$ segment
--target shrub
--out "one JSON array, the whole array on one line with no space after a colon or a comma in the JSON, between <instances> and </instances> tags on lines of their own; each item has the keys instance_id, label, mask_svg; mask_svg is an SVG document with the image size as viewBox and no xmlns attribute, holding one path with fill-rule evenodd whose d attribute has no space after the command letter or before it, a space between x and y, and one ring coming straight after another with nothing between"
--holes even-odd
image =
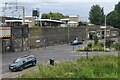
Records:
<instances>
[{"instance_id":1,"label":"shrub","mask_svg":"<svg viewBox=\"0 0 120 80\"><path fill-rule=\"evenodd\" d=\"M93 37L94 41L94 44L97 45L98 44L98 40L99 40L97 35L96 33Z\"/></svg>"},{"instance_id":2,"label":"shrub","mask_svg":"<svg viewBox=\"0 0 120 80\"><path fill-rule=\"evenodd\" d=\"M118 43L112 45L114 49L115 48L116 50L120 50L120 44L116 44Z\"/></svg>"},{"instance_id":3,"label":"shrub","mask_svg":"<svg viewBox=\"0 0 120 80\"><path fill-rule=\"evenodd\" d=\"M116 56L112 55L102 55L98 56L89 56L89 57L87 60L86 57L81 56L81 57L73 61L66 61L60 62L60 63L53 66L49 65L38 65L39 69L38 71L29 71L25 73L21 76L21 80L24 80L28 78L35 78L33 79L38 78L117 78L118 76L117 71L118 73L118 65L117 67L118 59L120 59Z\"/></svg>"},{"instance_id":4,"label":"shrub","mask_svg":"<svg viewBox=\"0 0 120 80\"><path fill-rule=\"evenodd\" d=\"M109 39L107 39L105 45L107 45L105 46L109 48L111 44L114 44L112 43L116 41Z\"/></svg>"},{"instance_id":5,"label":"shrub","mask_svg":"<svg viewBox=\"0 0 120 80\"><path fill-rule=\"evenodd\" d=\"M92 46L92 43L90 43L86 46L89 48L93 47Z\"/></svg>"}]
</instances>

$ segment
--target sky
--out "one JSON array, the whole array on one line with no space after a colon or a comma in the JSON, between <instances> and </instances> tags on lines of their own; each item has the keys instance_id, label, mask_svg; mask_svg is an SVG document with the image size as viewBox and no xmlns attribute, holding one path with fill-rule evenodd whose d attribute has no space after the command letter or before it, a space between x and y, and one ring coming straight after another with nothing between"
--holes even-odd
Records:
<instances>
[{"instance_id":1,"label":"sky","mask_svg":"<svg viewBox=\"0 0 120 80\"><path fill-rule=\"evenodd\" d=\"M112 11L114 10L115 4L116 4L120 1L118 0L109 0L109 1L107 0L0 0L0 6L4 6L5 1L6 2L8 3L12 2L16 2L17 1L17 4L21 6L25 6L25 15L27 16L31 16L32 14L32 10L36 8L40 8L39 9L40 14L51 12L57 12L61 13L65 15L71 16L72 15L79 15L82 21L83 19L84 21L88 19L89 15L89 13L91 6L98 4L102 7L104 8L105 15L106 14L107 14ZM21 16L22 13L21 12L23 11L19 10L14 12L14 10L7 10L5 13L5 14L2 12L0 12L0 15L15 16Z\"/></svg>"}]
</instances>

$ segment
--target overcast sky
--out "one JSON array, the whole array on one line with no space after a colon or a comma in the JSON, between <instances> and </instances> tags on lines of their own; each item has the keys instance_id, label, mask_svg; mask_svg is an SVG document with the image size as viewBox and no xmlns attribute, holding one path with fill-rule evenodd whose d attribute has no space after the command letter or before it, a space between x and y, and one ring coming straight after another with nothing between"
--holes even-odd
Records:
<instances>
[{"instance_id":1,"label":"overcast sky","mask_svg":"<svg viewBox=\"0 0 120 80\"><path fill-rule=\"evenodd\" d=\"M107 14L112 11L114 10L115 3L116 4L120 1L118 0L17 0L18 4L19 5L25 6L25 15L30 16L32 15L32 10L35 8L39 8L40 13L43 14L41 13L56 12L63 13L65 15L78 15L82 18L80 19L85 19L85 20L87 19L89 15L88 16L91 6L97 4L98 4L102 7L104 8L105 14ZM7 13L6 11L5 15L11 16L16 16L14 15L18 16L18 14L21 15L21 11L20 10L12 14L11 12L11 15L9 9ZM1 2L0 6L4 6L4 3L7 2L15 2L16 0L0 0L0 4ZM0 15L4 15L4 14L5 13L0 12ZM8 13L9 12L9 15Z\"/></svg>"}]
</instances>

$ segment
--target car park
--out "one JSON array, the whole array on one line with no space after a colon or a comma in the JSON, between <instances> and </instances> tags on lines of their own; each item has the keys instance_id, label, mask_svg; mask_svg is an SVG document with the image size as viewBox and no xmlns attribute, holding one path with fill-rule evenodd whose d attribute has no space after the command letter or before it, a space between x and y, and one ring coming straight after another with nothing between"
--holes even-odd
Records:
<instances>
[{"instance_id":1,"label":"car park","mask_svg":"<svg viewBox=\"0 0 120 80\"><path fill-rule=\"evenodd\" d=\"M37 61L35 57L32 55L28 55L21 57L17 58L14 62L9 65L9 70L14 71L16 71L21 70L21 71L25 68L29 67L30 66L35 66Z\"/></svg>"}]
</instances>

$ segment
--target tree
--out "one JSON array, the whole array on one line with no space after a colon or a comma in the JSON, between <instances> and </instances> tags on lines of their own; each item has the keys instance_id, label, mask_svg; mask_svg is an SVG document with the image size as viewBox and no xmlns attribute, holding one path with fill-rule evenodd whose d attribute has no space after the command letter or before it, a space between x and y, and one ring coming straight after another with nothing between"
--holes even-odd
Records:
<instances>
[{"instance_id":1,"label":"tree","mask_svg":"<svg viewBox=\"0 0 120 80\"><path fill-rule=\"evenodd\" d=\"M68 18L68 16L65 16L61 13L56 13L48 12L50 13L46 13L42 14L42 17L40 18L45 19L50 19L59 20L63 18Z\"/></svg>"},{"instance_id":2,"label":"tree","mask_svg":"<svg viewBox=\"0 0 120 80\"><path fill-rule=\"evenodd\" d=\"M104 24L104 17L105 17L104 13L104 9L102 8L98 5L93 5L90 10L89 15L89 19L91 23L96 25L100 25Z\"/></svg>"},{"instance_id":3,"label":"tree","mask_svg":"<svg viewBox=\"0 0 120 80\"><path fill-rule=\"evenodd\" d=\"M115 5L115 7L114 11L117 11L115 12L120 13L120 2L117 2L119 3Z\"/></svg>"},{"instance_id":4,"label":"tree","mask_svg":"<svg viewBox=\"0 0 120 80\"><path fill-rule=\"evenodd\" d=\"M115 11L110 12L107 16L107 25L113 26L117 26L117 19L118 21L117 12Z\"/></svg>"},{"instance_id":5,"label":"tree","mask_svg":"<svg viewBox=\"0 0 120 80\"><path fill-rule=\"evenodd\" d=\"M110 25L116 28L119 28L120 30L120 1L119 3L115 5L115 7L114 11L111 11L107 16L107 25Z\"/></svg>"}]
</instances>

